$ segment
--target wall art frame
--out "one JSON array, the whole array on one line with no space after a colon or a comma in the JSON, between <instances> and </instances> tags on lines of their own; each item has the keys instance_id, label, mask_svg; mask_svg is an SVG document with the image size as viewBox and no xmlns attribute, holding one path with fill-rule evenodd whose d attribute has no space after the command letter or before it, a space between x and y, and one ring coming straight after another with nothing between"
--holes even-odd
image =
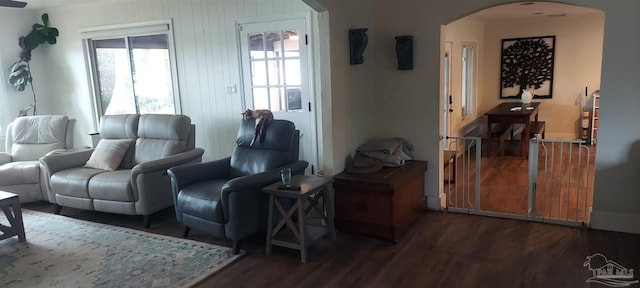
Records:
<instances>
[{"instance_id":1,"label":"wall art frame","mask_svg":"<svg viewBox=\"0 0 640 288\"><path fill-rule=\"evenodd\" d=\"M514 38L502 39L500 82L500 99L520 98L523 89L530 90L534 99L539 98L552 98L555 54L555 36L540 36L538 37Z\"/></svg>"}]
</instances>

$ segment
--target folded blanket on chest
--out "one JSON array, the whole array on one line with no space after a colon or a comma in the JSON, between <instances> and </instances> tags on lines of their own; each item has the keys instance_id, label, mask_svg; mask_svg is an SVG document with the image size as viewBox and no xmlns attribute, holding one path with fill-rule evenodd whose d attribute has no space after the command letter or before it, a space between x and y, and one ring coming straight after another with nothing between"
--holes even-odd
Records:
<instances>
[{"instance_id":1,"label":"folded blanket on chest","mask_svg":"<svg viewBox=\"0 0 640 288\"><path fill-rule=\"evenodd\" d=\"M406 160L412 160L412 155L413 146L404 139L400 138L387 138L385 139L378 139L367 142L357 148L356 152L368 156L377 158L383 161L385 166L395 167L403 165Z\"/></svg>"}]
</instances>

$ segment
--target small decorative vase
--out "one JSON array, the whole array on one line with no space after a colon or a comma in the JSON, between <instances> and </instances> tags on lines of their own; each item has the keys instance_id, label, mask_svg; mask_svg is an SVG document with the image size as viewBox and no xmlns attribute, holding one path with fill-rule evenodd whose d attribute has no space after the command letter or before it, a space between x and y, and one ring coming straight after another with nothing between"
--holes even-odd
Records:
<instances>
[{"instance_id":1,"label":"small decorative vase","mask_svg":"<svg viewBox=\"0 0 640 288\"><path fill-rule=\"evenodd\" d=\"M522 89L521 100L521 101L523 104L527 104L531 103L532 97L533 97L532 93L528 90Z\"/></svg>"}]
</instances>

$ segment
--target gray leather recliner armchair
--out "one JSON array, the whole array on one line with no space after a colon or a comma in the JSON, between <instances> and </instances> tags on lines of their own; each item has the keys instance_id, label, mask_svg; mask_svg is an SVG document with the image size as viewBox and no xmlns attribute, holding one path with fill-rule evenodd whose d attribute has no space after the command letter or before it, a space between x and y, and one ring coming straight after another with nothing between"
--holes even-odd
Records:
<instances>
[{"instance_id":1,"label":"gray leather recliner armchair","mask_svg":"<svg viewBox=\"0 0 640 288\"><path fill-rule=\"evenodd\" d=\"M303 174L308 165L307 161L299 161L299 131L292 122L285 120L273 120L268 127L264 144L257 141L252 147L250 144L254 136L255 126L255 119L242 121L238 134L236 147L230 157L214 161L173 167L167 171L171 178L176 216L178 221L184 224L184 237L188 236L190 228L218 237L233 240L233 254L239 253L241 240L258 232L266 230L267 221L267 195L261 192L261 188L275 182L280 181L280 168L288 167L292 169L292 174Z\"/></svg>"},{"instance_id":2,"label":"gray leather recliner armchair","mask_svg":"<svg viewBox=\"0 0 640 288\"><path fill-rule=\"evenodd\" d=\"M195 127L187 115L161 115L155 114L141 115L129 114L127 115L107 115L102 117L99 131L102 139L130 139L131 143L115 171L84 167L94 150L92 149L70 153L50 154L40 159L48 177L47 186L50 202L57 204L57 214L63 206L81 209L129 215L143 215L145 228L149 226L149 215L173 205L170 179L166 174L166 170L173 166L201 161L204 150L200 148L195 148Z\"/></svg>"},{"instance_id":3,"label":"gray leather recliner armchair","mask_svg":"<svg viewBox=\"0 0 640 288\"><path fill-rule=\"evenodd\" d=\"M40 165L39 158L52 151L59 149L70 149L73 145L73 129L75 121L63 115L40 115L32 116L18 117L6 127L6 152L0 152L0 190L6 191L18 194L21 203L45 200L46 202L48 198L45 186L45 177Z\"/></svg>"}]
</instances>

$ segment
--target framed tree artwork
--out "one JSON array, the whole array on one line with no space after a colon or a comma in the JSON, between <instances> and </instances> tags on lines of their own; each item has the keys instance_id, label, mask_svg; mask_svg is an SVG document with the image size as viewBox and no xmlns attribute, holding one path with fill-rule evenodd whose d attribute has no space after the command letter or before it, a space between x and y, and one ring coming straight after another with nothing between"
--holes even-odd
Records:
<instances>
[{"instance_id":1,"label":"framed tree artwork","mask_svg":"<svg viewBox=\"0 0 640 288\"><path fill-rule=\"evenodd\" d=\"M500 98L520 98L523 90L528 90L533 94L533 98L552 98L554 67L555 36L542 36L540 37L517 38L505 39L502 40Z\"/></svg>"}]
</instances>

